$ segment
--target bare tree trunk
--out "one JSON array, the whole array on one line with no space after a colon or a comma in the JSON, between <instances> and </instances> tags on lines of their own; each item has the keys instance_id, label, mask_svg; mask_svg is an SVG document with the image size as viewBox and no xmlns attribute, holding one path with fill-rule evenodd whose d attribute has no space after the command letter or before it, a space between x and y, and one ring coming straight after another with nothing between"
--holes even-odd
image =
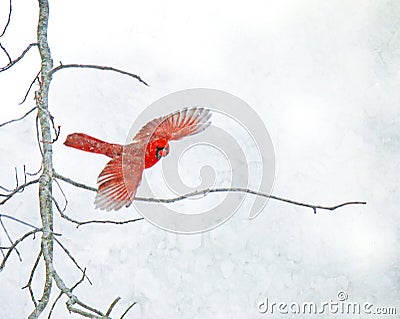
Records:
<instances>
[{"instance_id":1,"label":"bare tree trunk","mask_svg":"<svg viewBox=\"0 0 400 319\"><path fill-rule=\"evenodd\" d=\"M53 65L50 50L47 39L47 34L49 14L49 5L48 0L39 0L39 17L37 33L38 46L41 59L41 76L40 87L35 96L38 109L38 117L40 126L43 149L42 165L43 171L39 181L39 194L40 212L43 231L41 241L41 247L46 266L46 278L42 296L37 306L28 318L30 319L37 318L48 304L53 280L50 267L53 257L53 218L52 195L52 182L53 167L52 160L51 125L50 114L48 110L48 95L51 78L51 72Z\"/></svg>"}]
</instances>

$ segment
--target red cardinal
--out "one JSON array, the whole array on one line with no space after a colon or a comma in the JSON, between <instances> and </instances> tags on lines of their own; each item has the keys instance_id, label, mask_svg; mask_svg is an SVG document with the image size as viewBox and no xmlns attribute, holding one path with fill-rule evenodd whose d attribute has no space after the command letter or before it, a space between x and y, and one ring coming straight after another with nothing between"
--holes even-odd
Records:
<instances>
[{"instance_id":1,"label":"red cardinal","mask_svg":"<svg viewBox=\"0 0 400 319\"><path fill-rule=\"evenodd\" d=\"M151 167L155 164L163 157L167 156L169 152L169 141L176 140L201 132L211 124L209 121L211 114L208 109L194 107L192 108L187 108L153 120L147 123L135 136L132 143L124 146L122 145L108 143L82 133L75 133L68 135L64 145L89 152L103 154L112 158L107 164L98 177L98 192L95 199L95 206L100 209L111 210L117 210L124 206L128 207L132 202L142 178L143 170Z\"/></svg>"}]
</instances>

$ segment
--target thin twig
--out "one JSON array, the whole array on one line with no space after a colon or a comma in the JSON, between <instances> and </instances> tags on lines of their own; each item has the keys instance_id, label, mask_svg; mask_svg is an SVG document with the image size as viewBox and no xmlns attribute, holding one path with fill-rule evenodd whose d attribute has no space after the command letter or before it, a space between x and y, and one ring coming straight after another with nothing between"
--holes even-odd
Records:
<instances>
[{"instance_id":1,"label":"thin twig","mask_svg":"<svg viewBox=\"0 0 400 319\"><path fill-rule=\"evenodd\" d=\"M2 44L0 42L0 47L2 50L6 55L8 59L9 63L12 63L12 61L11 57L8 52Z\"/></svg>"},{"instance_id":2,"label":"thin twig","mask_svg":"<svg viewBox=\"0 0 400 319\"><path fill-rule=\"evenodd\" d=\"M24 163L23 167L24 177L24 182L26 185L27 180L27 176L26 167Z\"/></svg>"},{"instance_id":3,"label":"thin twig","mask_svg":"<svg viewBox=\"0 0 400 319\"><path fill-rule=\"evenodd\" d=\"M117 297L111 304L108 309L106 313L105 314L106 317L108 317L111 313L116 304L120 301L121 298L119 297Z\"/></svg>"},{"instance_id":4,"label":"thin twig","mask_svg":"<svg viewBox=\"0 0 400 319\"><path fill-rule=\"evenodd\" d=\"M1 215L0 218L0 224L4 231L11 245L15 244L14 243L13 240L12 240L10 235L1 218ZM20 253L17 248L14 249L16 253L17 254L20 261L22 262L22 259Z\"/></svg>"},{"instance_id":5,"label":"thin twig","mask_svg":"<svg viewBox=\"0 0 400 319\"><path fill-rule=\"evenodd\" d=\"M35 121L36 129L36 134L37 144L42 157L43 157L43 151L40 140L39 123L39 117L37 114L36 119L36 123ZM43 165L42 166L43 168Z\"/></svg>"},{"instance_id":6,"label":"thin twig","mask_svg":"<svg viewBox=\"0 0 400 319\"><path fill-rule=\"evenodd\" d=\"M37 228L39 228L35 226L22 220L12 216L5 214L0 214L0 219L3 218L7 218L22 224L24 225L35 229Z\"/></svg>"},{"instance_id":7,"label":"thin twig","mask_svg":"<svg viewBox=\"0 0 400 319\"><path fill-rule=\"evenodd\" d=\"M75 259L66 247L56 238L54 238L54 239L67 255L79 270L83 273L85 273L85 270L81 268L77 261ZM92 283L90 279L86 274L85 276L86 278L90 284L91 286L92 284Z\"/></svg>"},{"instance_id":8,"label":"thin twig","mask_svg":"<svg viewBox=\"0 0 400 319\"><path fill-rule=\"evenodd\" d=\"M210 193L227 192L247 193L253 195L288 203L293 205L311 208L316 213L317 209L333 211L344 206L349 205L364 205L367 203L364 201L350 201L339 204L338 205L330 206L315 205L292 200L285 198L265 193L259 192L245 188L215 188L213 189L206 189L194 191L189 193L172 198L162 199L157 198L153 198L135 197L134 200L138 201L156 203L171 203L183 200L188 198L197 196L202 195L206 195ZM84 189L97 192L96 188L74 181L59 174L54 172L53 175L55 178L60 179L74 186Z\"/></svg>"},{"instance_id":9,"label":"thin twig","mask_svg":"<svg viewBox=\"0 0 400 319\"><path fill-rule=\"evenodd\" d=\"M50 143L52 144L58 140L60 134L61 128L60 124L59 126L58 124L57 128L55 127L54 118L50 113L50 118L54 132L55 132L55 139L54 137Z\"/></svg>"},{"instance_id":10,"label":"thin twig","mask_svg":"<svg viewBox=\"0 0 400 319\"><path fill-rule=\"evenodd\" d=\"M0 189L6 192L10 193L14 191L15 189L16 188L19 186L18 177L17 167L15 167L15 172L16 186L15 185L14 189L9 189L2 186L0 186ZM5 197L8 195L0 194L0 197Z\"/></svg>"},{"instance_id":11,"label":"thin twig","mask_svg":"<svg viewBox=\"0 0 400 319\"><path fill-rule=\"evenodd\" d=\"M86 304L81 301L75 296L73 296L70 300L77 304L83 308L96 314L100 316L100 318L104 317L104 314L99 310L93 307ZM82 311L76 308L71 307L72 310L70 311L75 312L81 314L82 314Z\"/></svg>"},{"instance_id":12,"label":"thin twig","mask_svg":"<svg viewBox=\"0 0 400 319\"><path fill-rule=\"evenodd\" d=\"M0 190L2 190L6 192L12 192L13 190L6 188L5 187L0 185ZM4 197L6 195L0 194L0 197Z\"/></svg>"},{"instance_id":13,"label":"thin twig","mask_svg":"<svg viewBox=\"0 0 400 319\"><path fill-rule=\"evenodd\" d=\"M38 110L39 108L38 117L40 111L47 114L51 123L56 137L50 140L43 140L45 139L40 140L39 136L38 137L38 143L48 144L52 144L58 140L60 133L61 127L59 124L56 129L54 121L54 116L50 113L48 109L44 109L44 108L40 106L39 99L40 101L40 96L38 92L35 92L35 99L37 103L36 102ZM50 136L51 138L51 134L50 132ZM37 134L38 136L39 134L38 133ZM37 130L38 131L38 127Z\"/></svg>"},{"instance_id":14,"label":"thin twig","mask_svg":"<svg viewBox=\"0 0 400 319\"><path fill-rule=\"evenodd\" d=\"M125 311L121 316L120 319L123 319L125 316L130 310L132 308L136 305L136 302L133 302Z\"/></svg>"},{"instance_id":15,"label":"thin twig","mask_svg":"<svg viewBox=\"0 0 400 319\"><path fill-rule=\"evenodd\" d=\"M5 66L0 68L0 72L1 72L5 71L9 69L14 65L20 61L31 48L38 45L37 43L32 43L28 45L28 46L21 54L18 58L12 61Z\"/></svg>"},{"instance_id":16,"label":"thin twig","mask_svg":"<svg viewBox=\"0 0 400 319\"><path fill-rule=\"evenodd\" d=\"M77 224L77 228L79 228L81 226L89 224L104 224L123 225L133 223L144 220L143 216L139 218L137 218L119 221L111 220L95 220L79 221L70 219L69 221L73 222L73 223Z\"/></svg>"},{"instance_id":17,"label":"thin twig","mask_svg":"<svg viewBox=\"0 0 400 319\"><path fill-rule=\"evenodd\" d=\"M65 204L64 205L64 209L63 207L62 212L66 212L65 211L67 208L68 204L68 200L65 193L64 192L60 184L57 179L54 179L54 180L58 187L64 199Z\"/></svg>"},{"instance_id":18,"label":"thin twig","mask_svg":"<svg viewBox=\"0 0 400 319\"><path fill-rule=\"evenodd\" d=\"M11 19L12 9L12 0L9 0L9 12L7 21L1 34L0 35L1 38L5 33L9 25Z\"/></svg>"},{"instance_id":19,"label":"thin twig","mask_svg":"<svg viewBox=\"0 0 400 319\"><path fill-rule=\"evenodd\" d=\"M118 69L112 67L106 66L95 65L87 64L60 64L60 65L52 69L50 74L52 75L58 71L63 69L72 68L81 68L94 69L107 71L111 71L126 75L136 79L140 82L147 86L149 86L145 81L141 79L138 75Z\"/></svg>"},{"instance_id":20,"label":"thin twig","mask_svg":"<svg viewBox=\"0 0 400 319\"><path fill-rule=\"evenodd\" d=\"M27 238L32 235L34 235L38 232L42 232L42 228L36 228L38 229L34 229L26 233L12 244L7 252L5 257L3 259L1 264L0 265L0 269L1 271L4 267L11 253L16 247L16 246Z\"/></svg>"},{"instance_id":21,"label":"thin twig","mask_svg":"<svg viewBox=\"0 0 400 319\"><path fill-rule=\"evenodd\" d=\"M60 300L64 293L61 291L57 297L54 301L49 311L49 313L47 319L50 319L54 310L56 305L57 305L58 301Z\"/></svg>"},{"instance_id":22,"label":"thin twig","mask_svg":"<svg viewBox=\"0 0 400 319\"><path fill-rule=\"evenodd\" d=\"M19 103L17 104L21 105L25 102L33 86L36 81L39 81L39 77L40 71L39 71L34 79L31 83L22 101Z\"/></svg>"},{"instance_id":23,"label":"thin twig","mask_svg":"<svg viewBox=\"0 0 400 319\"><path fill-rule=\"evenodd\" d=\"M139 218L120 221L110 220L94 220L80 221L73 218L64 213L64 211L60 206L56 199L52 196L53 203L54 203L57 210L62 218L72 223L77 225L76 227L78 228L83 225L92 224L109 224L120 225L132 223L145 219L141 217Z\"/></svg>"},{"instance_id":24,"label":"thin twig","mask_svg":"<svg viewBox=\"0 0 400 319\"><path fill-rule=\"evenodd\" d=\"M37 176L41 171L43 167L42 163L37 171L32 173L26 172L26 175L31 176Z\"/></svg>"},{"instance_id":25,"label":"thin twig","mask_svg":"<svg viewBox=\"0 0 400 319\"><path fill-rule=\"evenodd\" d=\"M28 186L35 184L39 182L39 178L25 183L24 184L17 187L10 193L8 194L2 194L1 196L6 198L2 200L1 202L0 200L0 205L2 205L6 202L16 194L21 192L23 190Z\"/></svg>"},{"instance_id":26,"label":"thin twig","mask_svg":"<svg viewBox=\"0 0 400 319\"><path fill-rule=\"evenodd\" d=\"M34 276L35 273L41 257L42 255L42 250L40 249L34 264L30 273L30 276L28 282L22 289L24 289L28 288L31 298L32 302L33 302L35 307L37 307L37 302L34 295L32 287L32 283Z\"/></svg>"},{"instance_id":27,"label":"thin twig","mask_svg":"<svg viewBox=\"0 0 400 319\"><path fill-rule=\"evenodd\" d=\"M19 186L18 171L17 167L15 167L15 174L16 186L14 187L18 187Z\"/></svg>"},{"instance_id":28,"label":"thin twig","mask_svg":"<svg viewBox=\"0 0 400 319\"><path fill-rule=\"evenodd\" d=\"M72 218L64 214L62 214L61 217L77 225L77 229L78 228L81 226L89 224L104 224L123 225L132 223L143 220L145 219L141 217L139 218L131 219L119 221L111 220L95 220L79 221Z\"/></svg>"},{"instance_id":29,"label":"thin twig","mask_svg":"<svg viewBox=\"0 0 400 319\"><path fill-rule=\"evenodd\" d=\"M10 120L6 122L0 124L0 127L2 127L6 125L14 122L19 121L23 119L33 112L37 107L36 106L30 110L25 114L19 118Z\"/></svg>"}]
</instances>

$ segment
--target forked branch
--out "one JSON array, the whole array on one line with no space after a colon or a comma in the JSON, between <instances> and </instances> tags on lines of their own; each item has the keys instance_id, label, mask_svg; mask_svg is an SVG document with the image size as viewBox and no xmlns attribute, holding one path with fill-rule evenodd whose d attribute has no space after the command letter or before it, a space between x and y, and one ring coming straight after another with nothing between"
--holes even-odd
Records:
<instances>
[{"instance_id":1,"label":"forked branch","mask_svg":"<svg viewBox=\"0 0 400 319\"><path fill-rule=\"evenodd\" d=\"M35 184L39 182L39 178L37 179L35 179L18 186L13 190L11 192L4 194L0 194L0 197L3 197L4 199L0 201L0 205L2 205L12 198L12 197L18 193L22 192L25 188L31 185Z\"/></svg>"},{"instance_id":2,"label":"forked branch","mask_svg":"<svg viewBox=\"0 0 400 319\"><path fill-rule=\"evenodd\" d=\"M9 69L20 61L31 48L38 45L37 43L30 43L27 48L23 51L19 57L14 60L10 61L6 66L0 68L0 72L1 72L5 71Z\"/></svg>"}]
</instances>

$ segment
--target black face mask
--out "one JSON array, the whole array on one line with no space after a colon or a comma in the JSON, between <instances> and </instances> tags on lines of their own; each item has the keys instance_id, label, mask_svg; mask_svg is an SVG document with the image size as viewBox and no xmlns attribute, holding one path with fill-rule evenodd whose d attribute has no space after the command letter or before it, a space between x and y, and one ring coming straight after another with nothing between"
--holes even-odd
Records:
<instances>
[{"instance_id":1,"label":"black face mask","mask_svg":"<svg viewBox=\"0 0 400 319\"><path fill-rule=\"evenodd\" d=\"M161 159L163 157L167 156L169 153L169 147L156 147L156 155L157 159Z\"/></svg>"}]
</instances>

